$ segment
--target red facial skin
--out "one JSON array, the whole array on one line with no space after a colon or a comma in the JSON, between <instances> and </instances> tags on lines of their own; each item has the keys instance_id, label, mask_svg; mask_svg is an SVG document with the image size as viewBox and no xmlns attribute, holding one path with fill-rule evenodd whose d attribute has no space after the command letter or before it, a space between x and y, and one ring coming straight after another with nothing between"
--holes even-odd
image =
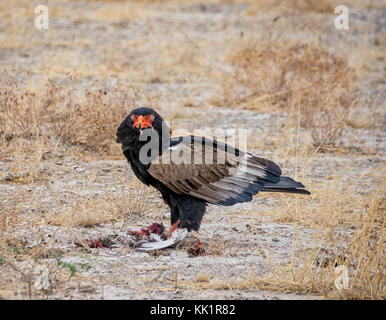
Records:
<instances>
[{"instance_id":1,"label":"red facial skin","mask_svg":"<svg viewBox=\"0 0 386 320\"><path fill-rule=\"evenodd\" d=\"M135 127L139 129L143 129L147 128L152 127L152 123L155 117L152 114L143 116L141 115L137 116L139 115L132 114L131 117L132 122L133 120L133 127Z\"/></svg>"}]
</instances>

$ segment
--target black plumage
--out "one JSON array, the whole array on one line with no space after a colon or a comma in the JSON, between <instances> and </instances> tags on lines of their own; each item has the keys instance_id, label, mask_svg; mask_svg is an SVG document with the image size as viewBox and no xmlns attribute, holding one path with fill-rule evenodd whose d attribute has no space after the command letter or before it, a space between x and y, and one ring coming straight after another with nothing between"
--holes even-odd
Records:
<instances>
[{"instance_id":1,"label":"black plumage","mask_svg":"<svg viewBox=\"0 0 386 320\"><path fill-rule=\"evenodd\" d=\"M171 223L180 227L198 231L203 216L208 203L224 206L230 206L237 203L252 201L252 196L260 192L279 192L303 194L310 194L301 183L282 175L281 169L272 161L258 157L249 153L235 148L222 142L192 135L171 138L170 131L159 114L150 108L139 108L132 111L120 125L117 131L117 142L122 144L123 153L129 162L134 173L140 181L159 190L165 203L169 205L171 212ZM146 162L140 157L141 150L150 140L141 138L147 135L157 134L158 147L147 153L151 161ZM182 154L181 162L176 163L173 159L178 158ZM207 155L212 156L211 161L207 161ZM202 161L194 161L198 159Z\"/></svg>"}]
</instances>

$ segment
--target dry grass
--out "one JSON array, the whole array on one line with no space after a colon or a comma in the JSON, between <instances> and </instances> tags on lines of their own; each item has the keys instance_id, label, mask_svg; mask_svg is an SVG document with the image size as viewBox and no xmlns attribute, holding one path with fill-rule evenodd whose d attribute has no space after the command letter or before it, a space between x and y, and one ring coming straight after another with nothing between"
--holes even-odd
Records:
<instances>
[{"instance_id":1,"label":"dry grass","mask_svg":"<svg viewBox=\"0 0 386 320\"><path fill-rule=\"evenodd\" d=\"M312 243L310 247L302 247L300 239L300 229L296 232L291 261L287 264L283 264L273 261L270 243L264 244L259 239L256 254L263 257L270 265L271 273L264 276L259 276L251 269L246 278L238 279L214 280L198 275L194 281L184 281L180 283L181 288L201 290L211 289L216 290L249 290L253 288L257 289L289 293L310 294L327 298L350 299L386 299L385 284L385 249L384 245L385 237L385 223L384 214L385 210L384 191L384 184L380 190L371 197L362 197L363 205L361 214L351 213L351 232L339 227L342 223L336 218L346 216L348 207L353 205L350 201L337 207L335 203L325 203L319 213L308 213L312 205L297 209L299 213L311 220L308 221L313 231L312 236ZM349 288L337 290L334 283L337 276L336 271L336 266L347 266L349 271ZM285 223L295 223L292 219L285 219ZM282 207L277 210L286 212ZM253 230L254 234L258 234Z\"/></svg>"},{"instance_id":2,"label":"dry grass","mask_svg":"<svg viewBox=\"0 0 386 320\"><path fill-rule=\"evenodd\" d=\"M230 58L234 69L234 75L231 82L224 81L224 91L227 102L232 105L238 104L242 107L259 111L268 109L288 112L296 116L300 116L300 124L310 132L315 146L326 147L338 144L348 118L349 113L355 102L355 88L354 75L343 58L339 58L331 54L325 49L313 45L303 44L292 44L288 42L275 42L267 41L249 45L236 53ZM244 98L237 98L241 95L234 88L244 91Z\"/></svg>"},{"instance_id":3,"label":"dry grass","mask_svg":"<svg viewBox=\"0 0 386 320\"><path fill-rule=\"evenodd\" d=\"M1 138L3 143L10 148L15 147L22 138L33 142L41 138L45 145L47 140L54 141L58 144L64 144L78 146L86 150L113 155L119 153L119 147L113 143L117 127L131 109L135 107L140 99L139 91L129 87L117 86L110 90L100 88L92 89L87 88L83 89L79 88L78 83L75 77L69 77L67 86L61 86L49 80L43 90L32 91L24 85L19 83L13 78L9 77L2 84L0 91L0 118Z\"/></svg>"},{"instance_id":4,"label":"dry grass","mask_svg":"<svg viewBox=\"0 0 386 320\"><path fill-rule=\"evenodd\" d=\"M79 195L74 199L65 204L61 201L59 195L57 198L57 203L52 211L45 220L49 224L68 227L95 227L103 223L129 221L134 218L144 217L154 211L158 206L152 199L153 193L151 189L142 185L135 180L128 185L123 188L125 182L121 181L122 189L118 192L106 192L105 194L96 196L91 194Z\"/></svg>"},{"instance_id":5,"label":"dry grass","mask_svg":"<svg viewBox=\"0 0 386 320\"><path fill-rule=\"evenodd\" d=\"M273 271L271 279L268 283L277 289L291 292L295 291L300 293L311 292L330 297L361 299L378 299L385 298L385 281L384 277L385 267L384 261L385 253L384 243L385 229L384 212L385 208L384 195L384 181L379 188L373 195L354 196L352 191L340 195L339 199L332 195L334 190L325 191L326 200L322 197L314 196L320 202L315 210L314 204L302 209L294 205L282 208L277 211L289 210L284 220L282 215L278 217L281 222L308 225L314 230L312 245L312 249L302 248L297 245L293 248L293 255L291 263L285 266L274 265L271 261ZM348 290L336 290L334 285L336 265L344 265L349 268L350 286ZM265 246L264 251L269 256L270 249Z\"/></svg>"},{"instance_id":6,"label":"dry grass","mask_svg":"<svg viewBox=\"0 0 386 320\"><path fill-rule=\"evenodd\" d=\"M293 0L284 2L279 0L258 0L253 2L252 10L268 9L273 7L277 7L282 10L288 11L309 12L332 13L335 7L335 2L331 0L320 0L322 1L314 0Z\"/></svg>"},{"instance_id":7,"label":"dry grass","mask_svg":"<svg viewBox=\"0 0 386 320\"><path fill-rule=\"evenodd\" d=\"M203 283L201 282L209 283L210 281L210 276L206 273L202 273L197 275L195 280L196 282L200 282Z\"/></svg>"}]
</instances>

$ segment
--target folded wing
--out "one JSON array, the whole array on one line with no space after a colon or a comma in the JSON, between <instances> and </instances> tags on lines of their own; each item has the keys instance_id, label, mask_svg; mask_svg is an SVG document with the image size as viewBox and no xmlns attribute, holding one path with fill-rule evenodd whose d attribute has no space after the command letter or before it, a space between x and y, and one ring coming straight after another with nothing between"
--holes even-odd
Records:
<instances>
[{"instance_id":1,"label":"folded wing","mask_svg":"<svg viewBox=\"0 0 386 320\"><path fill-rule=\"evenodd\" d=\"M177 194L187 194L213 204L228 206L238 203L250 201L255 194L264 189L265 185L272 186L280 182L281 170L275 163L269 160L257 157L251 154L232 147L224 143L202 137L192 136L172 138L170 147L164 150L163 154L150 164L147 172Z\"/></svg>"}]
</instances>

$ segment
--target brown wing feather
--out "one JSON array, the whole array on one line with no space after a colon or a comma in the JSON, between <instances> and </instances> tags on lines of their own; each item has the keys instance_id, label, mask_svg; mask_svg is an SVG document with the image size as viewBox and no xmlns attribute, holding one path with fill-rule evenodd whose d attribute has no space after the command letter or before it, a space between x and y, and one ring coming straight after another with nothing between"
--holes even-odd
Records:
<instances>
[{"instance_id":1,"label":"brown wing feather","mask_svg":"<svg viewBox=\"0 0 386 320\"><path fill-rule=\"evenodd\" d=\"M176 193L181 194L188 194L210 203L225 205L230 205L240 202L250 201L253 195L261 190L266 182L274 182L279 181L281 172L279 168L272 162L268 160L259 158L247 153L233 148L223 143L209 140L205 138L188 136L183 138L180 142L165 150L162 155L150 164L148 171L153 177L159 180L167 187ZM206 161L205 156L205 152L212 152L211 162ZM225 152L225 157L218 157L219 152ZM201 163L193 163L192 159L199 160L201 156ZM222 163L217 159L225 159Z\"/></svg>"}]
</instances>

